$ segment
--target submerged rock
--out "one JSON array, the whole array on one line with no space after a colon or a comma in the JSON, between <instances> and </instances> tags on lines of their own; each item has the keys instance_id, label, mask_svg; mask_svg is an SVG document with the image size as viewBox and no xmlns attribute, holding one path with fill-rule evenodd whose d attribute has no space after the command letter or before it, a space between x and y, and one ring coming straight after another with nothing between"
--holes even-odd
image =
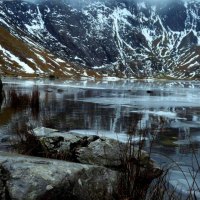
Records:
<instances>
[{"instance_id":1,"label":"submerged rock","mask_svg":"<svg viewBox=\"0 0 200 200\"><path fill-rule=\"evenodd\" d=\"M18 200L30 200L63 199L76 199L80 200L101 199L113 199L113 194L116 190L117 182L117 173L114 171L103 167L92 165L86 165L57 160L33 157L4 153L0 153L0 199L5 200L9 199Z\"/></svg>"}]
</instances>

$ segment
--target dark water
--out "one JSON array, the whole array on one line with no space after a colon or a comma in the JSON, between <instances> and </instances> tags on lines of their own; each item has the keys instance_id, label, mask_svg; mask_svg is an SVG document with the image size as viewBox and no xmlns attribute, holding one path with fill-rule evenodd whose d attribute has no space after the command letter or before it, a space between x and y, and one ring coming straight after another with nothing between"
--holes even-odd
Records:
<instances>
[{"instance_id":1,"label":"dark water","mask_svg":"<svg viewBox=\"0 0 200 200\"><path fill-rule=\"evenodd\" d=\"M200 155L200 82L187 82L179 81L175 82L163 81L101 81L97 82L93 81L65 81L33 80L4 79L4 83L5 99L1 105L0 120L0 138L1 140L0 149L5 151L7 146L6 139L7 135L13 135L17 127L22 123L26 123L34 127L43 126L57 129L63 131L75 131L84 134L96 134L118 139L122 141L126 141L129 135L134 135L134 139L137 140L139 136L134 129L143 130L147 148L152 145L153 158L158 161L161 165L169 165L173 162L175 167L171 170L172 178L172 185L180 184L180 190L187 190L188 181L183 180L186 174L190 182L190 171L195 173L199 171ZM14 107L10 105L9 98L9 92L13 89L19 94L26 94L31 95L33 90L38 89L40 94L39 110L35 111L28 106L15 105ZM180 167L185 174L180 173Z\"/></svg>"}]
</instances>

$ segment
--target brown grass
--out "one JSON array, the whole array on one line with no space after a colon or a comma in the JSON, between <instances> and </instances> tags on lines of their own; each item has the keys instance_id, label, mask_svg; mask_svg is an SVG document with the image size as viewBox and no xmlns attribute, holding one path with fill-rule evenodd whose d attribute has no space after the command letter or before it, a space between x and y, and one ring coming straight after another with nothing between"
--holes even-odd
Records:
<instances>
[{"instance_id":1,"label":"brown grass","mask_svg":"<svg viewBox=\"0 0 200 200\"><path fill-rule=\"evenodd\" d=\"M64 78L74 78L79 79L82 74L82 67L76 65L68 61L58 63L54 62L57 57L50 52L46 49L39 49L35 47L32 46L25 41L19 39L12 35L9 31L2 27L0 27L0 42L1 46L16 56L22 61L30 66L35 72L35 74L29 74L23 71L20 65L14 61L10 60L8 60L12 63L8 63L8 62L4 60L3 56L0 56L0 62L1 66L2 74L8 76L14 76L33 77L37 77L37 67L41 69L44 73L42 76L47 76L48 78L48 75L53 73L55 77ZM89 74L93 77L98 77L97 73L90 70L87 70ZM43 57L46 61L45 63L40 59L38 58L36 54L38 54ZM29 60L26 59L29 58L33 59L36 64L36 65ZM22 36L25 36L25 33L24 33L19 30L18 30ZM73 75L68 75L63 72L69 72ZM33 42L34 38L32 38Z\"/></svg>"},{"instance_id":2,"label":"brown grass","mask_svg":"<svg viewBox=\"0 0 200 200\"><path fill-rule=\"evenodd\" d=\"M64 152L59 152L52 150L51 151L44 146L46 145L43 145L41 140L35 135L31 127L30 127L26 125L28 124L24 123L17 122L15 125L17 140L13 143L11 143L12 147L19 153L26 155L33 156L37 156L47 158L51 158L61 160L69 160L68 156L69 155Z\"/></svg>"}]
</instances>

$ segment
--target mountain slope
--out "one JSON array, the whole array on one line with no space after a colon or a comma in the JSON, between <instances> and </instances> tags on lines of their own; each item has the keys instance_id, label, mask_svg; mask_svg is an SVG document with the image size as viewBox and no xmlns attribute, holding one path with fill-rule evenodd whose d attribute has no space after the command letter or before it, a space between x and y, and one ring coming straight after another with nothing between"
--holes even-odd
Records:
<instances>
[{"instance_id":1,"label":"mountain slope","mask_svg":"<svg viewBox=\"0 0 200 200\"><path fill-rule=\"evenodd\" d=\"M77 78L84 77L88 78L93 77L99 77L99 74L94 72L93 70L85 69L67 60L64 60L55 55L51 52L44 46L38 43L37 39L32 32L32 34L23 30L25 29L22 27L15 21L18 17L15 18L14 14L8 7L4 7L5 13L1 6L0 19L0 74L8 76L49 76L73 78ZM11 14L12 18L9 18L8 12ZM0 2L0 6L4 5L3 2ZM20 8L18 11L21 12Z\"/></svg>"},{"instance_id":2,"label":"mountain slope","mask_svg":"<svg viewBox=\"0 0 200 200\"><path fill-rule=\"evenodd\" d=\"M42 73L46 74L55 73L69 76L87 74L88 70L94 76L111 75L121 77L128 77L145 78L150 77L169 78L178 78L182 79L187 78L198 79L200 76L200 21L200 3L195 1L190 3L185 1L178 0L167 3L148 3L147 1L125 0L103 0L99 1L69 0L58 1L50 0L33 2L31 1L0 1L0 15L1 35L3 29L8 31L11 37L15 37L18 42L15 47L10 44L10 49L5 48L5 39L0 40L0 52L4 52L7 58L12 56L4 50L6 49L14 55L19 54L20 50L24 48L26 53L20 54L19 58L21 62L25 62L28 66L18 62L17 72L21 65L22 71L33 73ZM13 57L9 60L11 69L16 63ZM46 63L42 61L41 57L37 56L37 51L46 61ZM5 60L3 57L0 61L4 67ZM69 75L72 66L74 72ZM24 46L28 46L28 51ZM27 71L28 67L32 68Z\"/></svg>"}]
</instances>

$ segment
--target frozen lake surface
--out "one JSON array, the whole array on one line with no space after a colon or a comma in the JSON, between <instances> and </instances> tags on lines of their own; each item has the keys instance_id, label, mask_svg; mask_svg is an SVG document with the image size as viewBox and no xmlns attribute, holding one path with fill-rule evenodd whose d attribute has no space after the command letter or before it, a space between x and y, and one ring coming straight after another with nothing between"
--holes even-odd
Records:
<instances>
[{"instance_id":1,"label":"frozen lake surface","mask_svg":"<svg viewBox=\"0 0 200 200\"><path fill-rule=\"evenodd\" d=\"M134 80L112 81L64 81L34 80L4 79L4 88L7 100L10 89L14 89L19 93L31 94L33 89L37 87L40 93L40 108L38 113L31 112L30 108L25 108L17 109L11 108L9 104L4 101L1 106L0 119L0 133L1 145L0 149L5 150L6 146L3 142L8 134L14 134L16 124L23 123L31 124L32 128L43 126L60 130L65 131L77 132L81 134L106 136L112 138L125 142L131 134L136 142L140 139L140 135L135 133L135 128L146 131L142 138L146 140L146 150L152 143L152 157L162 165L166 166L176 162L175 167L170 170L171 178L170 183L174 186L178 184L179 190L187 193L189 186L187 184L192 182L191 172L197 173L196 177L200 177L198 173L200 160L200 82L196 81L162 81L146 80L140 81ZM196 184L200 184L200 178L198 178ZM197 158L196 161L193 155L194 151ZM187 182L184 177L187 177Z\"/></svg>"}]
</instances>

